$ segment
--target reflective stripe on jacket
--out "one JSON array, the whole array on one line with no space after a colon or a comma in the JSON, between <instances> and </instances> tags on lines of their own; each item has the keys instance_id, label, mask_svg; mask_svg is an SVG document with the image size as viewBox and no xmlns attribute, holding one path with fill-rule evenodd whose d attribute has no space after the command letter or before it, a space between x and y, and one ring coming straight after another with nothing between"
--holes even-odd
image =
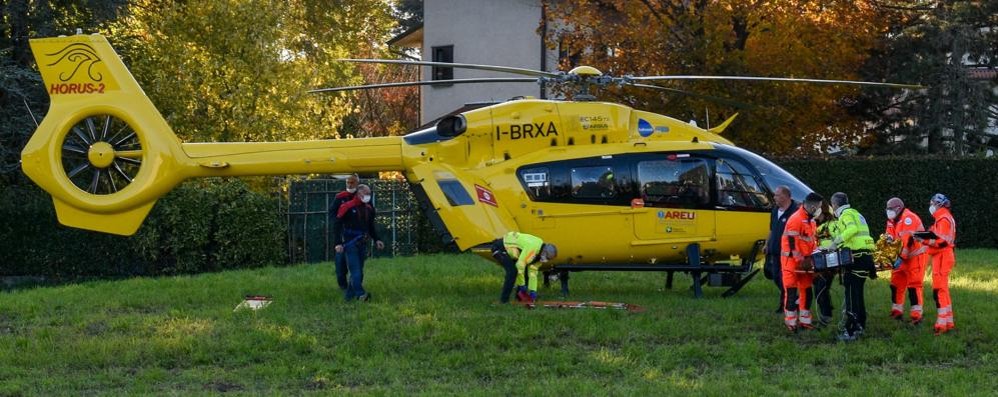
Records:
<instances>
[{"instance_id":1,"label":"reflective stripe on jacket","mask_svg":"<svg viewBox=\"0 0 998 397\"><path fill-rule=\"evenodd\" d=\"M816 235L816 225L814 221L806 211L802 204L797 211L788 219L781 241L781 255L788 257L793 261L798 263L813 252L817 246Z\"/></svg>"},{"instance_id":2,"label":"reflective stripe on jacket","mask_svg":"<svg viewBox=\"0 0 998 397\"><path fill-rule=\"evenodd\" d=\"M933 215L934 219L934 223L929 230L933 232L939 239L924 240L924 244L928 247L928 254L935 255L948 249L953 249L955 245L956 222L948 208L943 207L936 210Z\"/></svg>"},{"instance_id":3,"label":"reflective stripe on jacket","mask_svg":"<svg viewBox=\"0 0 998 397\"><path fill-rule=\"evenodd\" d=\"M887 221L886 231L893 239L902 241L902 249L900 255L901 259L908 260L926 252L926 248L922 244L915 241L912 237L912 233L924 230L922 222L918 216L906 208L897 219L896 224L893 219Z\"/></svg>"},{"instance_id":4,"label":"reflective stripe on jacket","mask_svg":"<svg viewBox=\"0 0 998 397\"><path fill-rule=\"evenodd\" d=\"M532 263L539 254L544 241L538 237L524 233L517 232L513 231L506 234L503 239L503 243L509 256L517 260L518 264L523 265Z\"/></svg>"},{"instance_id":5,"label":"reflective stripe on jacket","mask_svg":"<svg viewBox=\"0 0 998 397\"><path fill-rule=\"evenodd\" d=\"M855 251L860 250L874 250L876 246L872 237L866 219L856 210L847 206L842 206L846 209L840 209L840 215L836 222L837 227L830 229L834 243L838 246L848 248Z\"/></svg>"}]
</instances>

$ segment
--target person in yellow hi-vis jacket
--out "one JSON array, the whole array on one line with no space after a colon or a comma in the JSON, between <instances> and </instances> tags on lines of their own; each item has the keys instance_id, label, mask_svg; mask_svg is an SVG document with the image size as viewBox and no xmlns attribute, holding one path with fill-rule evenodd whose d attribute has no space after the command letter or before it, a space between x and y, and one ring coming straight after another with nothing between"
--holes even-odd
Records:
<instances>
[{"instance_id":1,"label":"person in yellow hi-vis jacket","mask_svg":"<svg viewBox=\"0 0 998 397\"><path fill-rule=\"evenodd\" d=\"M538 271L541 265L557 256L557 248L552 244L543 242L541 238L528 234L514 231L506 234L502 239L503 248L508 259L503 263L504 267L509 267L507 263L515 260L517 296L520 301L532 302L536 300ZM504 286L503 295L508 296L507 290L511 289L508 276ZM507 275L511 273L507 269Z\"/></svg>"}]
</instances>

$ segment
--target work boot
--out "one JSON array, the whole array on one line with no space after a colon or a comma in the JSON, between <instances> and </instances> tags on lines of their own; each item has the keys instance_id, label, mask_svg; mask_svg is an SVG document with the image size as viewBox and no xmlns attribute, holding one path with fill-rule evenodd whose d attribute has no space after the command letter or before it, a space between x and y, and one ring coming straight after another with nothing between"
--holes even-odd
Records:
<instances>
[{"instance_id":1,"label":"work boot","mask_svg":"<svg viewBox=\"0 0 998 397\"><path fill-rule=\"evenodd\" d=\"M829 325L832 321L832 317L830 316L823 316L823 315L819 317L819 325L823 327Z\"/></svg>"},{"instance_id":2,"label":"work boot","mask_svg":"<svg viewBox=\"0 0 998 397\"><path fill-rule=\"evenodd\" d=\"M847 342L851 342L857 340L857 336L855 333L851 335L847 332L844 332L836 337L838 341Z\"/></svg>"},{"instance_id":3,"label":"work boot","mask_svg":"<svg viewBox=\"0 0 998 397\"><path fill-rule=\"evenodd\" d=\"M903 320L903 312L901 311L896 310L892 310L890 314L890 317L896 320Z\"/></svg>"},{"instance_id":4,"label":"work boot","mask_svg":"<svg viewBox=\"0 0 998 397\"><path fill-rule=\"evenodd\" d=\"M358 300L364 302L368 302L371 298L371 292L370 294L369 292L362 295L357 298Z\"/></svg>"}]
</instances>

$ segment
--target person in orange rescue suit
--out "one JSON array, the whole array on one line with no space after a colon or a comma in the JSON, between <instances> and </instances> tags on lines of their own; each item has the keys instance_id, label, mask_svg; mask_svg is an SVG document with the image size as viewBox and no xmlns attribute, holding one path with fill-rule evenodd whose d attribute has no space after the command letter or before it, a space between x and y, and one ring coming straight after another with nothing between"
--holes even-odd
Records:
<instances>
[{"instance_id":1,"label":"person in orange rescue suit","mask_svg":"<svg viewBox=\"0 0 998 397\"><path fill-rule=\"evenodd\" d=\"M928 249L927 254L931 257L933 297L937 308L937 320L934 326L936 335L947 332L955 328L951 300L948 286L950 273L955 264L955 251L956 223L950 210L950 200L943 194L937 193L930 200L929 211L935 220L929 231L933 232L936 238L930 239L920 239L916 237L916 241L922 242Z\"/></svg>"},{"instance_id":2,"label":"person in orange rescue suit","mask_svg":"<svg viewBox=\"0 0 998 397\"><path fill-rule=\"evenodd\" d=\"M789 331L795 331L799 328L809 329L813 328L810 308L813 295L812 284L814 275L808 271L813 270L813 261L811 255L817 247L816 228L815 218L821 214L823 197L813 192L807 195L802 205L787 221L781 240L781 268L785 293L785 324Z\"/></svg>"},{"instance_id":3,"label":"person in orange rescue suit","mask_svg":"<svg viewBox=\"0 0 998 397\"><path fill-rule=\"evenodd\" d=\"M895 197L887 201L886 210L887 220L886 229L889 239L902 242L900 255L895 262L891 278L891 290L892 304L891 317L899 320L903 318L905 295L906 288L911 304L910 311L910 319L913 324L919 324L923 318L923 285L926 261L926 247L914 239L913 233L924 230L920 218L914 213L906 208L902 200Z\"/></svg>"}]
</instances>

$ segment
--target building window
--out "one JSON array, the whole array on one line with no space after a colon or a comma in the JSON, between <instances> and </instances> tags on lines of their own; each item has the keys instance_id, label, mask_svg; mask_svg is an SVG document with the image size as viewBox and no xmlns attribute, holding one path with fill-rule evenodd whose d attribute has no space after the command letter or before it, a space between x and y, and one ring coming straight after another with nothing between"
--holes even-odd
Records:
<instances>
[{"instance_id":1,"label":"building window","mask_svg":"<svg viewBox=\"0 0 998 397\"><path fill-rule=\"evenodd\" d=\"M453 45L449 45L447 46L440 46L432 47L432 61L437 62L454 63L453 54ZM441 67L432 67L432 80L453 80L453 68Z\"/></svg>"}]
</instances>

